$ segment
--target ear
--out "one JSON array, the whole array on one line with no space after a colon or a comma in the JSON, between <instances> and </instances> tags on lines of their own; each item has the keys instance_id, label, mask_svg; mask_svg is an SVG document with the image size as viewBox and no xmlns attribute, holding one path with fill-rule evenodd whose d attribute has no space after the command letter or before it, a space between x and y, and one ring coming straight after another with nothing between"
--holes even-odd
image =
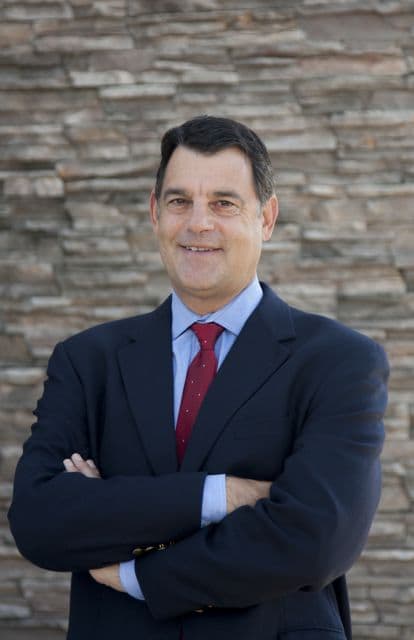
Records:
<instances>
[{"instance_id":1,"label":"ear","mask_svg":"<svg viewBox=\"0 0 414 640\"><path fill-rule=\"evenodd\" d=\"M262 210L262 237L263 241L268 241L271 237L279 212L277 196L273 194L268 200L265 204Z\"/></svg>"},{"instance_id":2,"label":"ear","mask_svg":"<svg viewBox=\"0 0 414 640\"><path fill-rule=\"evenodd\" d=\"M155 192L154 188L151 192L150 196L150 200L149 204L150 208L150 218L154 232L157 232L158 228L158 202L155 193Z\"/></svg>"}]
</instances>

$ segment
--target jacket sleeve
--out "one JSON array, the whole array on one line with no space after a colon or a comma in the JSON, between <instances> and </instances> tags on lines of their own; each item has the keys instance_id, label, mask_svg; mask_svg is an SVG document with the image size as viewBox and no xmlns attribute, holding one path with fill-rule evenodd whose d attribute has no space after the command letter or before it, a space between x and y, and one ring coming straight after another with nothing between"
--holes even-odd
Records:
<instances>
[{"instance_id":1,"label":"jacket sleeve","mask_svg":"<svg viewBox=\"0 0 414 640\"><path fill-rule=\"evenodd\" d=\"M347 571L358 557L365 543L380 496L380 468L379 457L383 441L382 417L386 406L386 385L388 366L384 352L377 344L363 338L357 346L359 353L357 359L351 349L341 348L334 367L320 383L290 455L286 460L283 471L272 485L269 499L260 500L254 508L242 507L230 514L220 523L201 530L164 551L157 551L136 560L136 573L152 615L156 618L163 619L206 607L246 607L300 590L319 590Z\"/></svg>"},{"instance_id":2,"label":"jacket sleeve","mask_svg":"<svg viewBox=\"0 0 414 640\"><path fill-rule=\"evenodd\" d=\"M13 500L9 512L10 527L20 552L35 564L47 569L62 571L79 571L131 559L133 547L151 545L182 537L194 532L200 527L202 495L205 473L173 473L160 476L116 476L105 479L86 478L79 473L64 472L63 459L77 451L87 457L91 448L86 405L81 382L62 344L58 344L49 362L44 392L34 413L37 417L31 436L24 445L23 454L16 469Z\"/></svg>"}]
</instances>

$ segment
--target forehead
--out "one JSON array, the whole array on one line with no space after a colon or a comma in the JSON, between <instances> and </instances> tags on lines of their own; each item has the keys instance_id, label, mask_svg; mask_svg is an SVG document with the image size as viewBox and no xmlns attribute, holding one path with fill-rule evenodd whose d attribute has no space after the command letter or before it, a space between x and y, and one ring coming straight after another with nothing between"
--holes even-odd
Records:
<instances>
[{"instance_id":1,"label":"forehead","mask_svg":"<svg viewBox=\"0 0 414 640\"><path fill-rule=\"evenodd\" d=\"M242 191L247 195L255 195L252 167L249 159L238 147L231 147L212 154L205 154L180 145L175 149L168 163L163 183L163 191L168 188L178 188L190 191L222 191L226 189L236 189Z\"/></svg>"}]
</instances>

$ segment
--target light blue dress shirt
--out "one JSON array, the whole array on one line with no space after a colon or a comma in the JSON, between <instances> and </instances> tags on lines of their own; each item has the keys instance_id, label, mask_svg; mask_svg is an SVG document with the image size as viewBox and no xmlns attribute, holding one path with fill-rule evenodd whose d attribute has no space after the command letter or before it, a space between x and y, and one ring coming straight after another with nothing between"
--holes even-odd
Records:
<instances>
[{"instance_id":1,"label":"light blue dress shirt","mask_svg":"<svg viewBox=\"0 0 414 640\"><path fill-rule=\"evenodd\" d=\"M215 322L223 326L224 330L216 341L215 352L219 368L232 346L248 318L260 302L263 294L257 276L249 285L226 305L220 309L204 316L200 316L186 307L174 291L172 295L172 336L174 391L174 422L176 426L178 415L188 367L200 348L198 340L195 334L190 328L194 322ZM220 520L227 514L225 474L215 474L206 476L203 489L201 516L201 527ZM135 560L120 563L119 573L122 586L127 593L137 599L145 599L135 573Z\"/></svg>"}]
</instances>

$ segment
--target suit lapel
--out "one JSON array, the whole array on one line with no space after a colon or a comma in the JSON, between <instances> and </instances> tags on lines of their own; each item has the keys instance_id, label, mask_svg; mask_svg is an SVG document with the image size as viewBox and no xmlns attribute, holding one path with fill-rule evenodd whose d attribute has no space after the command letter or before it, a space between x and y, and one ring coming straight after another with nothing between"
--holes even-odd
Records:
<instances>
[{"instance_id":1,"label":"suit lapel","mask_svg":"<svg viewBox=\"0 0 414 640\"><path fill-rule=\"evenodd\" d=\"M183 471L192 471L200 469L211 448L233 414L287 359L290 353L289 345L287 341L295 336L288 305L278 298L268 287L264 286L264 295L262 301L248 320L219 370L208 392L193 429L181 467Z\"/></svg>"},{"instance_id":2,"label":"suit lapel","mask_svg":"<svg viewBox=\"0 0 414 640\"><path fill-rule=\"evenodd\" d=\"M170 473L177 470L173 409L173 388L171 330L171 301L169 297L158 309L139 320L137 331L128 345L122 347L118 352L118 360L129 404L132 411L142 444L155 474Z\"/></svg>"},{"instance_id":3,"label":"suit lapel","mask_svg":"<svg viewBox=\"0 0 414 640\"><path fill-rule=\"evenodd\" d=\"M207 455L234 412L286 361L290 353L289 340L295 337L289 307L266 286L262 284L264 291L263 299L246 323L226 358L209 390L196 421L181 467L181 471L193 471L201 468ZM139 319L137 330L129 343L118 350L118 360L128 400L138 431L139 436L151 466L155 474L177 472L177 463L174 424L171 331L171 302L170 298L151 314Z\"/></svg>"}]
</instances>

